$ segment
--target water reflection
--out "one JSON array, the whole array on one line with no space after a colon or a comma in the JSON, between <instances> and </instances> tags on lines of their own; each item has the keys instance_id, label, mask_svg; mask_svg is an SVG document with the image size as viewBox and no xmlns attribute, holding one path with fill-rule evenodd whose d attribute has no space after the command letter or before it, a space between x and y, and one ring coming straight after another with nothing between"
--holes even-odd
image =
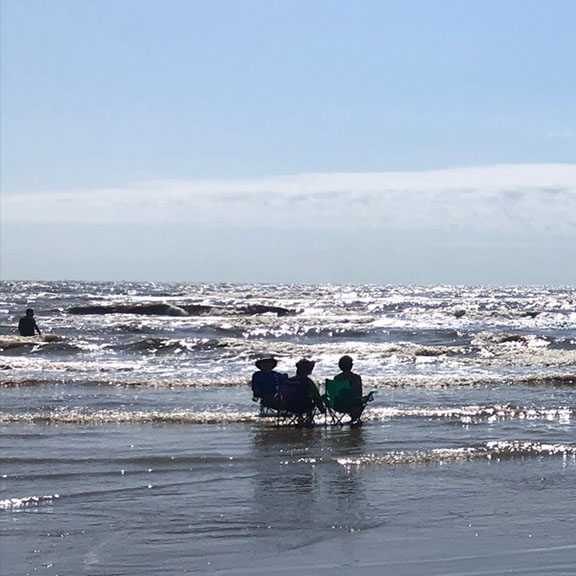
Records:
<instances>
[{"instance_id":1,"label":"water reflection","mask_svg":"<svg viewBox=\"0 0 576 576\"><path fill-rule=\"evenodd\" d=\"M266 526L272 535L281 529L284 546L289 533L292 545L300 545L304 542L332 537L343 531L357 530L367 527L370 517L367 486L361 470L357 468L347 468L338 463L339 458L362 455L365 443L365 435L362 429L336 428L293 429L263 426L255 428L252 440L252 454L254 471L253 512L256 522Z\"/></svg>"}]
</instances>

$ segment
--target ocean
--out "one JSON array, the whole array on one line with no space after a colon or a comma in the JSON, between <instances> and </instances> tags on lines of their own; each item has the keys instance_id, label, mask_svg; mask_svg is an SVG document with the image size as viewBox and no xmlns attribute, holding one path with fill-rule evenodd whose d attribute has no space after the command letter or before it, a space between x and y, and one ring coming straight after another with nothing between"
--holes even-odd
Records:
<instances>
[{"instance_id":1,"label":"ocean","mask_svg":"<svg viewBox=\"0 0 576 576\"><path fill-rule=\"evenodd\" d=\"M69 575L300 574L426 576L533 575L576 575L576 288L570 287L360 286L154 283L150 282L2 282L0 291L0 575ZM261 417L248 385L258 357L273 354L279 361L278 370L293 374L296 361L305 356L317 362L312 376L319 385L337 373L339 356L351 355L366 391L376 391L359 428L326 425L319 415L313 428L277 426L275 420ZM42 336L19 337L16 326L27 307L33 308Z\"/></svg>"}]
</instances>

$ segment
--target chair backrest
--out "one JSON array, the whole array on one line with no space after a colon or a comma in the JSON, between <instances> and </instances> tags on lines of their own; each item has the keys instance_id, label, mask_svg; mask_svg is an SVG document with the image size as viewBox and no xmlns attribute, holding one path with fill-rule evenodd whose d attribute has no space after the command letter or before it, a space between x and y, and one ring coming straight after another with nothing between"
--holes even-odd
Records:
<instances>
[{"instance_id":1,"label":"chair backrest","mask_svg":"<svg viewBox=\"0 0 576 576\"><path fill-rule=\"evenodd\" d=\"M252 390L255 397L270 396L274 396L278 391L279 383L283 380L287 379L287 375L285 374L273 371L268 372L260 371L254 373L252 377Z\"/></svg>"},{"instance_id":2,"label":"chair backrest","mask_svg":"<svg viewBox=\"0 0 576 576\"><path fill-rule=\"evenodd\" d=\"M307 389L307 385L305 381L298 379L288 379L282 381L279 383L278 392L281 402L282 409L288 412L296 414L302 414L308 411L311 406L311 401Z\"/></svg>"},{"instance_id":3,"label":"chair backrest","mask_svg":"<svg viewBox=\"0 0 576 576\"><path fill-rule=\"evenodd\" d=\"M325 379L325 402L327 407L338 412L348 413L351 409L354 397L351 384L348 380L335 380Z\"/></svg>"}]
</instances>

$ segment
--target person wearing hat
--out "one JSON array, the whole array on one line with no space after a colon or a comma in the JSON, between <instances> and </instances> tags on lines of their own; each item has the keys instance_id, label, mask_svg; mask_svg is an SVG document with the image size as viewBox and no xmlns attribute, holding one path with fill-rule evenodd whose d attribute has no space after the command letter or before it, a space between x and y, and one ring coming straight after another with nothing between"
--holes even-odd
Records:
<instances>
[{"instance_id":1,"label":"person wearing hat","mask_svg":"<svg viewBox=\"0 0 576 576\"><path fill-rule=\"evenodd\" d=\"M254 401L260 400L262 406L275 409L280 409L280 401L278 395L278 390L280 382L287 379L287 375L274 370L278 363L276 359L270 356L266 356L256 361L255 364L259 370L252 375L251 384Z\"/></svg>"},{"instance_id":2,"label":"person wearing hat","mask_svg":"<svg viewBox=\"0 0 576 576\"><path fill-rule=\"evenodd\" d=\"M296 375L288 379L297 384L297 392L291 402L292 405L286 406L290 411L302 415L302 424L309 426L313 424L314 409L316 408L323 414L327 412L315 382L310 377L316 362L303 358L296 363Z\"/></svg>"}]
</instances>

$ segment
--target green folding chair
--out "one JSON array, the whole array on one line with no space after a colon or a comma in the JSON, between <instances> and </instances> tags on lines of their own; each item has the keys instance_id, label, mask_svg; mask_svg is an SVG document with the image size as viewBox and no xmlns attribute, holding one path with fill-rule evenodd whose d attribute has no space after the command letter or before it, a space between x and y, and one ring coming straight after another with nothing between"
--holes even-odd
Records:
<instances>
[{"instance_id":1,"label":"green folding chair","mask_svg":"<svg viewBox=\"0 0 576 576\"><path fill-rule=\"evenodd\" d=\"M357 397L353 392L351 383L346 380L335 380L325 379L325 393L322 397L324 403L326 407L326 418L325 422L327 425L329 417L331 424L343 425L343 420L346 415L351 416L352 411L358 414L358 410L361 406L359 413L360 415L366 404L374 399L375 392L371 391L368 395L361 397ZM358 422L361 426L361 422L358 415Z\"/></svg>"},{"instance_id":2,"label":"green folding chair","mask_svg":"<svg viewBox=\"0 0 576 576\"><path fill-rule=\"evenodd\" d=\"M343 420L345 416L350 414L357 400L354 395L351 387L351 383L347 380L335 380L325 379L325 392L322 398L326 407L326 423L330 418L330 423L336 425L343 425Z\"/></svg>"}]
</instances>

